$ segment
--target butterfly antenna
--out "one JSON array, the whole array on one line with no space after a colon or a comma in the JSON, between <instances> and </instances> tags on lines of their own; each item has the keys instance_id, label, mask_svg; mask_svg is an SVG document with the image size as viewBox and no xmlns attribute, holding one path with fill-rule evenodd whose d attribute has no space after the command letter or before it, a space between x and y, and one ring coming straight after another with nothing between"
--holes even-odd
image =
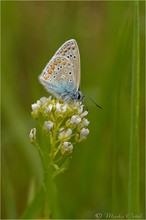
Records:
<instances>
[{"instance_id":1,"label":"butterfly antenna","mask_svg":"<svg viewBox=\"0 0 146 220\"><path fill-rule=\"evenodd\" d=\"M102 107L97 104L92 98L88 96L88 97L98 108L102 109Z\"/></svg>"}]
</instances>

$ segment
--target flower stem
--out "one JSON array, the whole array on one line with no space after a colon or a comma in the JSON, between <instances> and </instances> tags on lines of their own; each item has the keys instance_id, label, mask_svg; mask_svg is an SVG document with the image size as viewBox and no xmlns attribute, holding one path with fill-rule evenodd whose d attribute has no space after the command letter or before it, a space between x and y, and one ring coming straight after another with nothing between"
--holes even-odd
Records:
<instances>
[{"instance_id":1,"label":"flower stem","mask_svg":"<svg viewBox=\"0 0 146 220\"><path fill-rule=\"evenodd\" d=\"M55 179L53 178L53 174L54 172L51 166L50 166L47 172L44 177L44 183L45 197L44 214L44 218L48 219L49 218L59 218L58 200L57 195L57 191Z\"/></svg>"}]
</instances>

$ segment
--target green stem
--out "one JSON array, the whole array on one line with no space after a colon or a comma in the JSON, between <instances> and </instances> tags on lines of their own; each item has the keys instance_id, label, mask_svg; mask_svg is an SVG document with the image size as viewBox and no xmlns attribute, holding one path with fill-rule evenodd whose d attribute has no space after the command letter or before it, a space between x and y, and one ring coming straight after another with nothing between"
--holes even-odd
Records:
<instances>
[{"instance_id":1,"label":"green stem","mask_svg":"<svg viewBox=\"0 0 146 220\"><path fill-rule=\"evenodd\" d=\"M57 121L54 121L54 128L52 132L52 135L50 135L51 150L49 156L43 157L42 160L44 171L44 186L45 196L44 213L44 218L59 218L58 204L57 191L56 185L55 181L53 177L54 169L52 165L53 164L54 152L56 149L56 144L57 130L58 132L57 125Z\"/></svg>"},{"instance_id":2,"label":"green stem","mask_svg":"<svg viewBox=\"0 0 146 220\"><path fill-rule=\"evenodd\" d=\"M134 25L133 46L133 62L132 79L132 83L131 104L131 122L130 143L130 156L129 161L130 159L129 168L129 185L128 204L128 208L130 212L137 213L139 212L139 133L139 126L138 128L139 120L139 64L140 60L139 47L139 4L137 0L133 3L135 4L134 17Z\"/></svg>"},{"instance_id":3,"label":"green stem","mask_svg":"<svg viewBox=\"0 0 146 220\"><path fill-rule=\"evenodd\" d=\"M44 179L44 183L45 199L44 214L44 218L46 219L53 218L51 219L58 218L60 217L58 206L57 189L55 179L53 177L54 171L51 165L48 170L45 174Z\"/></svg>"}]
</instances>

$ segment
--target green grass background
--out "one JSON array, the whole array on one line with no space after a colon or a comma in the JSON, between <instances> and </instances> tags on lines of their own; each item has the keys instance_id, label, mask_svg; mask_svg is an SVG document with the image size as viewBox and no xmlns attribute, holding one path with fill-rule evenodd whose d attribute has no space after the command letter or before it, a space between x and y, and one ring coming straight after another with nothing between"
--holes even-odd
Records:
<instances>
[{"instance_id":1,"label":"green grass background","mask_svg":"<svg viewBox=\"0 0 146 220\"><path fill-rule=\"evenodd\" d=\"M42 182L42 169L40 160L36 151L29 142L28 135L31 128L37 126L31 117L31 104L43 96L49 96L38 81L38 76L46 64L61 44L67 40L73 38L77 40L79 46L81 58L81 91L94 99L98 104L102 106L103 110L98 109L86 97L86 100L89 111L88 119L90 120L90 134L86 142L75 146L71 163L70 169L56 179L58 190L58 204L60 211L60 218L95 218L95 213L109 213L125 215L128 211L128 187L129 165L130 139L131 101L132 70L133 62L132 58L133 40L134 10L134 1L88 1L84 2L72 1L56 1L8 2L1 2L2 24L1 38L2 54L2 165L2 218L19 218L25 210L28 202L33 193L35 181L35 188L36 192ZM144 2L140 1L139 6L140 61L140 81L139 90L140 94L139 105L139 129L138 133L139 139L139 200L140 206L138 212L133 210L134 214L141 214L144 219L144 137L145 133L144 116L144 46L145 23L144 18L145 14L144 7ZM35 218L42 217L36 214Z\"/></svg>"}]
</instances>

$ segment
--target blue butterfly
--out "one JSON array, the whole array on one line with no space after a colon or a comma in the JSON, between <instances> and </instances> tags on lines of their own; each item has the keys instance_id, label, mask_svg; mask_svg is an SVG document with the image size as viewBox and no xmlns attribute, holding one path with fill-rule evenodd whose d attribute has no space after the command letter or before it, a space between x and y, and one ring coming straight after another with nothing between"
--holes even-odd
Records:
<instances>
[{"instance_id":1,"label":"blue butterfly","mask_svg":"<svg viewBox=\"0 0 146 220\"><path fill-rule=\"evenodd\" d=\"M74 39L72 39L67 41L60 47L52 58L47 64L39 77L40 83L45 87L48 92L57 98L67 102L70 102L81 101L84 97L79 88L80 86L80 56L79 49L77 43Z\"/></svg>"}]
</instances>

